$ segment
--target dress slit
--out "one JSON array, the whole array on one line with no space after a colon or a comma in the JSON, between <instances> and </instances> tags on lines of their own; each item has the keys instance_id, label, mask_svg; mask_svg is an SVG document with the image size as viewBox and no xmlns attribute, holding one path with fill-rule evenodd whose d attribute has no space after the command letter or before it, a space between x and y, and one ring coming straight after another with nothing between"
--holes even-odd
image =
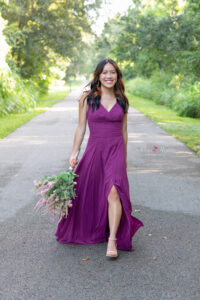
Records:
<instances>
[{"instance_id":1,"label":"dress slit","mask_svg":"<svg viewBox=\"0 0 200 300\"><path fill-rule=\"evenodd\" d=\"M120 201L122 208L122 213L123 215L123 210L124 210L120 194L119 189L119 188L115 182L115 180L111 179L109 182L108 192L106 194L107 203L108 201L108 197L113 186L116 188ZM109 218L108 213L109 203L108 202L107 208L107 222L106 229L107 227L106 234L107 240L108 242L108 238L110 234L109 222ZM116 242L117 248L118 246L118 234L117 234L118 232L119 226L120 228L121 218L119 224L116 235L117 240ZM122 219L122 214L121 217Z\"/></svg>"},{"instance_id":2,"label":"dress slit","mask_svg":"<svg viewBox=\"0 0 200 300\"><path fill-rule=\"evenodd\" d=\"M113 186L116 188L118 195L122 206L122 201L120 195L119 189L116 183L115 184L115 180L111 179L109 182L108 192L106 194L106 198L108 202L108 197Z\"/></svg>"}]
</instances>

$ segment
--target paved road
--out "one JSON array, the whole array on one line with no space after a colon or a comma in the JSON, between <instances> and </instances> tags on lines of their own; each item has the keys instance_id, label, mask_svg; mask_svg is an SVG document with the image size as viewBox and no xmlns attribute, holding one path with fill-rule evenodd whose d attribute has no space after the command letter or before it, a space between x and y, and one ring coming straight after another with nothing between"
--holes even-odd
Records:
<instances>
[{"instance_id":1,"label":"paved road","mask_svg":"<svg viewBox=\"0 0 200 300\"><path fill-rule=\"evenodd\" d=\"M32 210L38 198L32 190L34 180L46 174L58 173L68 167L68 158L71 152L74 134L78 119L78 98L80 90L70 94L66 99L55 105L46 112L37 116L26 124L0 141L0 207L1 235L0 300L42 300L47 299L86 300L101 299L132 300L200 300L200 256L199 252L200 238L200 160L191 150L175 139L138 111L130 107L128 118L128 174L134 215L143 221L144 227L140 228L133 239L133 252L121 251L118 260L114 262L107 261L105 257L106 243L97 244L88 246L80 245L63 245L57 242L55 238L56 224L50 222L48 216L41 216ZM89 135L88 126L79 156L82 157ZM158 146L157 151L153 151L154 146ZM86 261L81 260L86 257L90 259ZM134 211L140 208L140 212Z\"/></svg>"}]
</instances>

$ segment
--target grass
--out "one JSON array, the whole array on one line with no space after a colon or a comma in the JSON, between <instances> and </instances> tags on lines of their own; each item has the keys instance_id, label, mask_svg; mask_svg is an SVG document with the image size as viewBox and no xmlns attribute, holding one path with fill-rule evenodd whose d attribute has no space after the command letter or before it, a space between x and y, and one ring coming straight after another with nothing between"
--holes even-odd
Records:
<instances>
[{"instance_id":1,"label":"grass","mask_svg":"<svg viewBox=\"0 0 200 300\"><path fill-rule=\"evenodd\" d=\"M42 97L41 98L38 102L36 107L32 109L28 112L12 114L7 115L0 118L0 139L4 138L5 137L16 129L20 127L27 122L37 115L41 113L46 111L49 107L51 107L58 102L64 99L68 95L69 91L70 90L65 87L62 88L54 90L50 90L48 94Z\"/></svg>"},{"instance_id":2,"label":"grass","mask_svg":"<svg viewBox=\"0 0 200 300\"><path fill-rule=\"evenodd\" d=\"M178 116L176 112L165 106L155 104L153 101L135 96L127 93L129 99L130 105L141 112L146 116L153 120L156 124L178 140L182 142L188 147L194 151L200 158L200 119L196 119L188 117L182 117Z\"/></svg>"}]
</instances>

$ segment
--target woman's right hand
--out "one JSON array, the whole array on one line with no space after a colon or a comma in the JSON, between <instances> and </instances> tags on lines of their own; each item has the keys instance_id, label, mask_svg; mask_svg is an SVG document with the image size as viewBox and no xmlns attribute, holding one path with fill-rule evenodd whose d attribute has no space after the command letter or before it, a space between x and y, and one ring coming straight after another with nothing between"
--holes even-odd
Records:
<instances>
[{"instance_id":1,"label":"woman's right hand","mask_svg":"<svg viewBox=\"0 0 200 300\"><path fill-rule=\"evenodd\" d=\"M71 168L72 166L73 170L78 163L80 161L74 157L76 156L71 156L69 160L69 164Z\"/></svg>"}]
</instances>

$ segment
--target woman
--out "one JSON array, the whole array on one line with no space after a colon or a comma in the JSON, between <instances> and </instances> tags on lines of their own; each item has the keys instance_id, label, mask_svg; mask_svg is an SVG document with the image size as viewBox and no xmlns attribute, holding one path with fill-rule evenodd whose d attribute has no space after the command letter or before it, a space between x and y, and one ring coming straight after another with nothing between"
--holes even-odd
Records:
<instances>
[{"instance_id":1,"label":"woman","mask_svg":"<svg viewBox=\"0 0 200 300\"><path fill-rule=\"evenodd\" d=\"M108 241L106 256L113 258L119 257L117 250L124 250L133 251L131 240L136 231L144 224L141 221L131 215L132 209L130 198L127 171L127 114L129 105L128 100L124 92L124 85L122 79L122 74L116 63L111 59L104 59L98 64L94 73L94 77L90 84L90 90L83 93L80 99L79 106L79 122L75 133L72 151L69 162L74 169L76 165L75 173L80 176L75 178L76 182L76 197L73 201L73 205L70 209L67 218L62 218L58 225L57 231L55 235L60 243L77 244L90 244ZM90 130L90 134L85 151L78 165L78 159L74 159L75 155L82 143L86 129L87 120Z\"/></svg>"}]
</instances>

